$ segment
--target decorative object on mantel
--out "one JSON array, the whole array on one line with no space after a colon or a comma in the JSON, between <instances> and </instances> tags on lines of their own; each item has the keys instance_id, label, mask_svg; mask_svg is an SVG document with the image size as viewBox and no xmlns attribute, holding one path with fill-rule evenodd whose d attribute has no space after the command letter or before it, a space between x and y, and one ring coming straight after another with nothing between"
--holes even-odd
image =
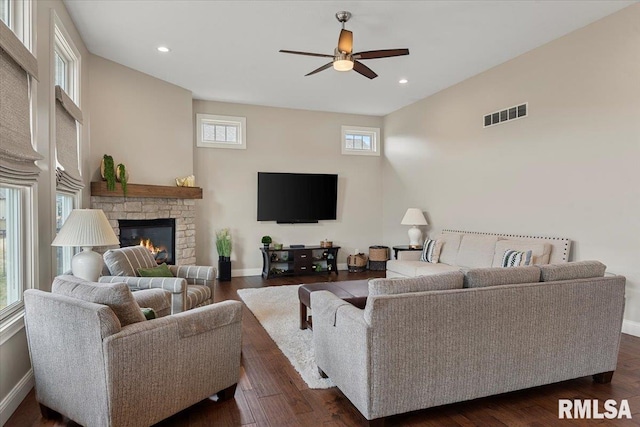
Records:
<instances>
[{"instance_id":1,"label":"decorative object on mantel","mask_svg":"<svg viewBox=\"0 0 640 427\"><path fill-rule=\"evenodd\" d=\"M74 209L67 219L51 244L52 246L73 247L82 247L82 251L72 257L72 271L73 275L89 281L97 282L104 265L102 255L92 251L92 247L111 246L119 246L119 241L108 221L107 217L101 209Z\"/></svg>"},{"instance_id":2,"label":"decorative object on mantel","mask_svg":"<svg viewBox=\"0 0 640 427\"><path fill-rule=\"evenodd\" d=\"M126 168L124 164L121 163L117 165L116 170L116 177L117 181L121 183L121 185L123 192L123 194L126 198L127 194L128 172L127 173Z\"/></svg>"},{"instance_id":3,"label":"decorative object on mantel","mask_svg":"<svg viewBox=\"0 0 640 427\"><path fill-rule=\"evenodd\" d=\"M270 236L266 235L262 237L261 242L264 246L264 249L269 249L269 245L272 243L272 239Z\"/></svg>"},{"instance_id":4,"label":"decorative object on mantel","mask_svg":"<svg viewBox=\"0 0 640 427\"><path fill-rule=\"evenodd\" d=\"M216 232L216 246L219 257L218 266L219 275L218 280L221 281L231 281L231 263L230 256L232 248L232 239L229 228L224 228Z\"/></svg>"},{"instance_id":5,"label":"decorative object on mantel","mask_svg":"<svg viewBox=\"0 0 640 427\"><path fill-rule=\"evenodd\" d=\"M194 187L195 185L195 177L194 175L190 175L182 178L176 178L176 186L181 187Z\"/></svg>"},{"instance_id":6,"label":"decorative object on mantel","mask_svg":"<svg viewBox=\"0 0 640 427\"><path fill-rule=\"evenodd\" d=\"M100 168L101 174L102 179L106 180L107 184L107 189L110 191L115 191L116 175L115 167L114 162L112 156L105 154L102 159Z\"/></svg>"}]
</instances>

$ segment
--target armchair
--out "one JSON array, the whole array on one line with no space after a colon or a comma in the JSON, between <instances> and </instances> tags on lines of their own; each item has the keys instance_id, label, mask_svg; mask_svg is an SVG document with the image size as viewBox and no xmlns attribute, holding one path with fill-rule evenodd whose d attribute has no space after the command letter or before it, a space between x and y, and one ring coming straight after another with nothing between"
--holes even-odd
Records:
<instances>
[{"instance_id":1,"label":"armchair","mask_svg":"<svg viewBox=\"0 0 640 427\"><path fill-rule=\"evenodd\" d=\"M140 246L133 246L106 251L103 257L109 274L99 278L99 283L125 283L134 290L156 288L167 290L171 293L171 310L172 314L213 303L216 268L208 266L168 266L175 277L138 277L138 268L147 268L156 267L157 263L148 249Z\"/></svg>"},{"instance_id":2,"label":"armchair","mask_svg":"<svg viewBox=\"0 0 640 427\"><path fill-rule=\"evenodd\" d=\"M35 379L36 397L44 417L61 414L84 426L145 426L154 424L216 393L220 401L233 397L238 380L240 363L242 304L235 301L226 301L147 321L139 319L140 310L126 284L99 284L74 280L61 276L54 280L52 293L29 289L24 293L26 331Z\"/></svg>"}]
</instances>

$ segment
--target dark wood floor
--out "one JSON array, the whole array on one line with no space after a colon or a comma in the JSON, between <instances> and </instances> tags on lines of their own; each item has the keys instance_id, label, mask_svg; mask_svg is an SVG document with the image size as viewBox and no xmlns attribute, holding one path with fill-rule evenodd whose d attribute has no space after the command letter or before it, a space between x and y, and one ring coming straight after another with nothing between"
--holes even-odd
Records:
<instances>
[{"instance_id":1,"label":"dark wood floor","mask_svg":"<svg viewBox=\"0 0 640 427\"><path fill-rule=\"evenodd\" d=\"M472 401L444 406L392 417L387 420L388 426L451 426L456 427L479 426L640 426L640 338L623 334L617 370L610 384L596 384L588 377ZM219 403L208 400L201 402L162 422L157 426L360 426L365 424L364 418L336 388L325 390L310 390L277 347L249 310L245 308L243 324L243 349L241 377L234 400ZM632 420L558 420L558 401L562 399L598 399L602 402L607 399L628 399L633 416ZM235 278L231 281L217 285L216 300L239 299L236 293L237 289L327 280L325 275L305 278L276 278L265 282L259 277ZM66 420L43 420L40 415L33 390L25 399L5 426L73 426L77 424ZM351 280L384 275L377 272L354 273L340 272L338 280Z\"/></svg>"}]
</instances>

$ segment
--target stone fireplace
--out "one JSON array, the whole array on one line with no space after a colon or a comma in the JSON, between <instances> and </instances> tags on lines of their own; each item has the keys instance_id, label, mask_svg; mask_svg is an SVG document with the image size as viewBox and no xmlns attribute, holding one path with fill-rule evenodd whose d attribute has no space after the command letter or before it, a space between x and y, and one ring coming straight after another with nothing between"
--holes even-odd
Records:
<instances>
[{"instance_id":1,"label":"stone fireplace","mask_svg":"<svg viewBox=\"0 0 640 427\"><path fill-rule=\"evenodd\" d=\"M128 197L123 197L119 185L116 191L108 192L104 182L93 182L91 188L91 208L103 210L119 239L121 233L119 220L142 220L175 219L174 260L175 265L195 265L195 199L202 198L202 189L195 187L170 187L128 184Z\"/></svg>"}]
</instances>

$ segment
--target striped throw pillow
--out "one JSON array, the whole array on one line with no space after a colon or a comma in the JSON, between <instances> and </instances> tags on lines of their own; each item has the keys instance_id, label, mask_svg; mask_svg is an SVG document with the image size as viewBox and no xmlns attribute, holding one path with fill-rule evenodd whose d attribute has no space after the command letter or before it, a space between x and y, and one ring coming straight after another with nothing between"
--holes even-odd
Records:
<instances>
[{"instance_id":1,"label":"striped throw pillow","mask_svg":"<svg viewBox=\"0 0 640 427\"><path fill-rule=\"evenodd\" d=\"M441 250L444 242L440 240L435 240L427 239L424 243L423 249L420 260L425 262L434 263L438 263Z\"/></svg>"},{"instance_id":2,"label":"striped throw pillow","mask_svg":"<svg viewBox=\"0 0 640 427\"><path fill-rule=\"evenodd\" d=\"M525 251L518 251L510 249L507 249L504 253L502 261L502 267L508 267L527 266L532 264L532 250Z\"/></svg>"}]
</instances>

